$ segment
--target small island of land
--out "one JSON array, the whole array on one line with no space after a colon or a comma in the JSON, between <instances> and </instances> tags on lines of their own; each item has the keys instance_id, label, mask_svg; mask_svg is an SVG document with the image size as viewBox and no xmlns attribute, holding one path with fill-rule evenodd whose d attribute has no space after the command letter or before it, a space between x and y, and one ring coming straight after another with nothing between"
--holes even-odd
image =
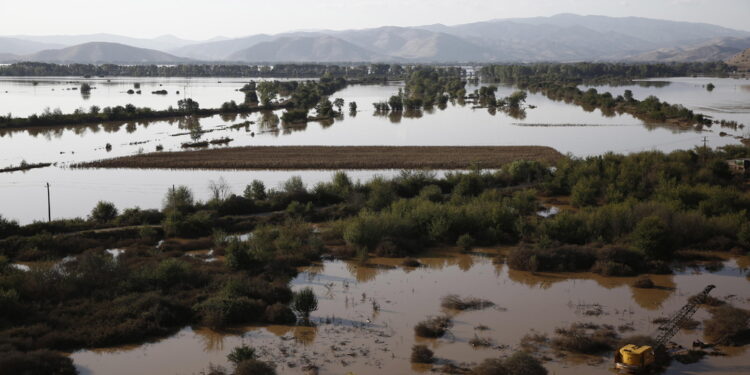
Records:
<instances>
[{"instance_id":1,"label":"small island of land","mask_svg":"<svg viewBox=\"0 0 750 375\"><path fill-rule=\"evenodd\" d=\"M250 146L232 148L214 149L186 152L164 152L135 155L79 164L75 167L92 168L137 168L204 169L405 169L416 168L439 169L464 169L474 166L485 168L498 168L514 160L530 160L552 162L563 156L553 148L541 146Z\"/></svg>"}]
</instances>

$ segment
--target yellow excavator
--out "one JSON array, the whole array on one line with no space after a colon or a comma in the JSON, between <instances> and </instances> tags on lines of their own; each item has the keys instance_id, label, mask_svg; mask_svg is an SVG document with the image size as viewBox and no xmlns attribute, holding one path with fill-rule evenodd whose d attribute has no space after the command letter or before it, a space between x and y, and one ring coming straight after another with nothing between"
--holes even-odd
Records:
<instances>
[{"instance_id":1,"label":"yellow excavator","mask_svg":"<svg viewBox=\"0 0 750 375\"><path fill-rule=\"evenodd\" d=\"M687 304L671 317L670 320L658 328L660 332L653 347L647 345L641 346L630 344L624 346L615 353L614 359L616 368L627 372L636 373L648 372L656 360L655 350L667 344L671 338L675 336L684 322L688 321L695 313L700 305L705 301L709 293L716 287L713 285L708 285L704 290L693 298L689 299Z\"/></svg>"}]
</instances>

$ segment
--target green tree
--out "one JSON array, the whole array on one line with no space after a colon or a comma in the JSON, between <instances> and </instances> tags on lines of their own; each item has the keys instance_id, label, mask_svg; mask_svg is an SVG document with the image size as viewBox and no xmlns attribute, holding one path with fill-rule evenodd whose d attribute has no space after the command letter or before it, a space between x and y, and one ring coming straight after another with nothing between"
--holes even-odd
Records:
<instances>
[{"instance_id":1,"label":"green tree","mask_svg":"<svg viewBox=\"0 0 750 375\"><path fill-rule=\"evenodd\" d=\"M118 214L118 210L113 203L104 201L99 201L95 207L93 208L89 217L94 222L102 224L110 222L116 218Z\"/></svg>"},{"instance_id":2,"label":"green tree","mask_svg":"<svg viewBox=\"0 0 750 375\"><path fill-rule=\"evenodd\" d=\"M245 198L255 200L265 200L267 197L265 186L263 182L256 179L251 182L251 184L246 187L243 194Z\"/></svg>"},{"instance_id":3,"label":"green tree","mask_svg":"<svg viewBox=\"0 0 750 375\"><path fill-rule=\"evenodd\" d=\"M641 220L636 226L632 234L633 238L633 242L636 247L644 252L647 257L654 259L669 259L672 253L672 247L669 234L669 228L663 219L657 216L653 215Z\"/></svg>"},{"instance_id":4,"label":"green tree","mask_svg":"<svg viewBox=\"0 0 750 375\"><path fill-rule=\"evenodd\" d=\"M344 105L345 104L344 99L340 98L336 98L333 103L333 105L337 108L338 112L341 112Z\"/></svg>"},{"instance_id":5,"label":"green tree","mask_svg":"<svg viewBox=\"0 0 750 375\"><path fill-rule=\"evenodd\" d=\"M317 298L315 294L311 288L307 287L296 293L294 295L292 302L292 309L302 316L304 320L308 320L311 312L318 309L318 302Z\"/></svg>"},{"instance_id":6,"label":"green tree","mask_svg":"<svg viewBox=\"0 0 750 375\"><path fill-rule=\"evenodd\" d=\"M169 212L186 213L193 209L194 204L192 191L186 186L177 186L169 189L163 201L163 212Z\"/></svg>"}]
</instances>

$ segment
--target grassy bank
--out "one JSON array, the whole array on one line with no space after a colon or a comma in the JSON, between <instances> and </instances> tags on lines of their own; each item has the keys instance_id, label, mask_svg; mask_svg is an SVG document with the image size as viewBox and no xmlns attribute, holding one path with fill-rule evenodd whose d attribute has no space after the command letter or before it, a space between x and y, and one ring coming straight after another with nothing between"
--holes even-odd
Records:
<instances>
[{"instance_id":1,"label":"grassy bank","mask_svg":"<svg viewBox=\"0 0 750 375\"><path fill-rule=\"evenodd\" d=\"M530 160L550 162L560 159L561 154L550 147L538 146L470 146L466 147L444 146L270 146L255 147L246 147L205 150L190 152L150 153L80 164L75 167L91 168L148 168L199 169L409 169L413 168L464 169L474 166L485 168L496 168L515 160Z\"/></svg>"}]
</instances>

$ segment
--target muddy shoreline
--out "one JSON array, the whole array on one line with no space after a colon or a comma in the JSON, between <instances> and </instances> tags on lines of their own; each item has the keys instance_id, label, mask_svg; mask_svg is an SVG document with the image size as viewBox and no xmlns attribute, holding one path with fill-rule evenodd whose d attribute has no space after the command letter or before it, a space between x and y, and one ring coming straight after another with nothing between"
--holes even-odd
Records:
<instances>
[{"instance_id":1,"label":"muddy shoreline","mask_svg":"<svg viewBox=\"0 0 750 375\"><path fill-rule=\"evenodd\" d=\"M531 160L552 162L563 156L551 147L537 146L469 146L465 147L443 146L268 146L256 147L244 147L181 152L151 153L77 164L73 167L80 168L159 168L182 169L415 169L464 169L474 166L485 168L497 168L516 160Z\"/></svg>"}]
</instances>

